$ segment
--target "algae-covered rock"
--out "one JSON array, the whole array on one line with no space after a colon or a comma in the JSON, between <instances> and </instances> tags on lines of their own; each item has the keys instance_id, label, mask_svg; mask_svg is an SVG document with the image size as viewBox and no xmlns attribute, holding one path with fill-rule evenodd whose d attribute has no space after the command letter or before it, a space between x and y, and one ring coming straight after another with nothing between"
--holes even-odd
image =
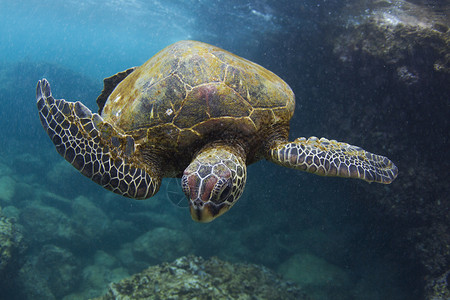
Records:
<instances>
[{"instance_id":1,"label":"algae-covered rock","mask_svg":"<svg viewBox=\"0 0 450 300\"><path fill-rule=\"evenodd\" d=\"M26 237L36 243L44 244L50 241L56 241L59 243L64 243L78 249L90 246L103 237L109 232L110 221L106 214L91 201L87 198L82 196L77 197L71 201L62 197L48 193L42 193L42 198L45 198L41 202L31 203L21 210L19 222L24 226Z\"/></svg>"},{"instance_id":2,"label":"algae-covered rock","mask_svg":"<svg viewBox=\"0 0 450 300\"><path fill-rule=\"evenodd\" d=\"M41 250L37 258L36 264L35 266L38 272L48 279L47 283L53 292L58 298L66 294L77 286L80 276L80 261L67 249L52 245L45 245Z\"/></svg>"},{"instance_id":3,"label":"algae-covered rock","mask_svg":"<svg viewBox=\"0 0 450 300\"><path fill-rule=\"evenodd\" d=\"M89 299L103 294L107 292L108 284L112 282L118 282L122 279L130 276L127 270L120 266L119 262L115 257L101 250L97 250L94 256L94 263L90 265L85 266L81 272L81 280L78 289L72 293L64 296L62 300L83 299Z\"/></svg>"},{"instance_id":4,"label":"algae-covered rock","mask_svg":"<svg viewBox=\"0 0 450 300\"><path fill-rule=\"evenodd\" d=\"M107 290L108 286L108 283L114 282L118 282L122 279L129 276L129 273L125 269L120 267L114 268L108 268L107 266L96 264L84 267L82 274L83 280L81 287L82 292L83 290L83 297L79 297L82 299L86 299L104 294Z\"/></svg>"},{"instance_id":5,"label":"algae-covered rock","mask_svg":"<svg viewBox=\"0 0 450 300\"><path fill-rule=\"evenodd\" d=\"M72 226L71 225L71 221L67 215L60 210L53 207L40 204L32 204L22 209L20 216L20 221L26 230L25 234L27 238L34 242L41 243L45 243L52 240L66 241L70 241L74 235Z\"/></svg>"},{"instance_id":6,"label":"algae-covered rock","mask_svg":"<svg viewBox=\"0 0 450 300\"><path fill-rule=\"evenodd\" d=\"M1 210L3 215L11 220L17 221L18 220L20 215L20 211L17 207L10 205L9 206L3 207Z\"/></svg>"},{"instance_id":7,"label":"algae-covered rock","mask_svg":"<svg viewBox=\"0 0 450 300\"><path fill-rule=\"evenodd\" d=\"M150 264L157 264L163 262L171 261L180 256L187 253L192 253L194 246L192 241L187 233L179 230L160 227L147 232L136 239L132 244L132 249L133 257L137 260L144 261Z\"/></svg>"},{"instance_id":8,"label":"algae-covered rock","mask_svg":"<svg viewBox=\"0 0 450 300\"><path fill-rule=\"evenodd\" d=\"M100 239L103 235L107 233L110 225L110 221L106 214L99 208L89 199L83 196L79 196L74 199L72 205L72 214L71 219L73 228L81 242L89 244L93 240Z\"/></svg>"},{"instance_id":9,"label":"algae-covered rock","mask_svg":"<svg viewBox=\"0 0 450 300\"><path fill-rule=\"evenodd\" d=\"M0 276L9 267L11 263L16 262L19 254L25 250L25 247L22 234L17 229L13 223L6 217L2 215L1 208L0 209Z\"/></svg>"},{"instance_id":10,"label":"algae-covered rock","mask_svg":"<svg viewBox=\"0 0 450 300\"><path fill-rule=\"evenodd\" d=\"M349 19L343 32L334 37L334 51L343 62L352 62L357 60L359 55L368 55L382 61L387 65L392 65L396 67L397 79L408 85L415 84L420 80L422 75L417 69L433 69L437 72L450 73L450 32L448 19L444 18L427 7L400 0L401 1L375 1L367 6L363 7L364 12L357 11L354 17ZM379 4L384 2L384 6Z\"/></svg>"},{"instance_id":11,"label":"algae-covered rock","mask_svg":"<svg viewBox=\"0 0 450 300\"><path fill-rule=\"evenodd\" d=\"M214 258L206 260L200 257L189 256L180 258L171 263L165 263L152 267L119 282L110 284L108 293L96 299L100 300L119 299L195 299L199 300L208 299L274 299L294 299L299 300L308 298L298 287L291 283L283 281L277 274L261 266L246 264L233 264Z\"/></svg>"},{"instance_id":12,"label":"algae-covered rock","mask_svg":"<svg viewBox=\"0 0 450 300\"><path fill-rule=\"evenodd\" d=\"M45 179L46 188L50 191L59 195L66 197L71 198L75 195L79 195L82 190L74 184L74 186L65 184L65 183L70 182L75 182L79 179L78 177L79 173L72 169L74 168L64 160L61 160L54 163L50 164L46 170L48 170Z\"/></svg>"},{"instance_id":13,"label":"algae-covered rock","mask_svg":"<svg viewBox=\"0 0 450 300\"><path fill-rule=\"evenodd\" d=\"M307 253L300 254L296 254L281 264L278 270L285 278L295 282L310 294L314 293L317 299L326 298L326 295L336 295L337 292L347 290L350 288L351 282L349 276L345 271L317 256Z\"/></svg>"},{"instance_id":14,"label":"algae-covered rock","mask_svg":"<svg viewBox=\"0 0 450 300\"><path fill-rule=\"evenodd\" d=\"M172 261L178 257L195 252L194 251L194 245L189 235L183 231L161 227L157 227L141 235L132 242L130 243L123 243L120 248L116 253L117 257L126 268L132 273L140 272L143 268L143 266L154 265L164 262Z\"/></svg>"},{"instance_id":15,"label":"algae-covered rock","mask_svg":"<svg viewBox=\"0 0 450 300\"><path fill-rule=\"evenodd\" d=\"M10 176L12 173L12 171L9 165L5 163L4 159L1 159L0 157L0 176Z\"/></svg>"},{"instance_id":16,"label":"algae-covered rock","mask_svg":"<svg viewBox=\"0 0 450 300\"><path fill-rule=\"evenodd\" d=\"M9 176L0 176L0 200L2 200L8 203L11 202L15 192L16 184L15 180L13 179Z\"/></svg>"},{"instance_id":17,"label":"algae-covered rock","mask_svg":"<svg viewBox=\"0 0 450 300\"><path fill-rule=\"evenodd\" d=\"M437 278L429 279L427 284L425 288L425 299L428 300L439 300L450 299L450 270L449 270Z\"/></svg>"},{"instance_id":18,"label":"algae-covered rock","mask_svg":"<svg viewBox=\"0 0 450 300\"><path fill-rule=\"evenodd\" d=\"M68 249L62 248L51 244L47 244L42 247L36 255L32 256L28 256L28 259L19 271L17 280L20 285L21 291L25 298L39 300L58 299L74 290L77 287L80 280L80 260L75 257Z\"/></svg>"}]
</instances>

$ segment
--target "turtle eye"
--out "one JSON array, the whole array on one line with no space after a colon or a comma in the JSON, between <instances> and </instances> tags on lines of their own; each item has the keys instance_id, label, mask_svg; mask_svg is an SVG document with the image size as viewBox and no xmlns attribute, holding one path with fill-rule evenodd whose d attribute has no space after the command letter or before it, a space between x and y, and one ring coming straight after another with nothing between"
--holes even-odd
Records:
<instances>
[{"instance_id":1,"label":"turtle eye","mask_svg":"<svg viewBox=\"0 0 450 300\"><path fill-rule=\"evenodd\" d=\"M232 188L232 184L231 179L228 179L226 183L223 186L218 198L220 199L220 202L222 202L226 201L229 197L231 193Z\"/></svg>"},{"instance_id":2,"label":"turtle eye","mask_svg":"<svg viewBox=\"0 0 450 300\"><path fill-rule=\"evenodd\" d=\"M210 200L217 204L224 202L225 201L226 201L229 196L231 192L232 182L231 184L231 179L225 180L227 179L221 179L215 184Z\"/></svg>"}]
</instances>

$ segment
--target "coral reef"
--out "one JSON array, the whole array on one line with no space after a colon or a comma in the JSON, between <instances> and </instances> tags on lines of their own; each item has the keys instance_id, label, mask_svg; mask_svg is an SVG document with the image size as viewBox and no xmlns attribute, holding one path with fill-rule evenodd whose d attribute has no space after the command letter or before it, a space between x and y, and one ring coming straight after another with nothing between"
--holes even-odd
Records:
<instances>
[{"instance_id":1,"label":"coral reef","mask_svg":"<svg viewBox=\"0 0 450 300\"><path fill-rule=\"evenodd\" d=\"M121 299L196 299L200 300L215 299L302 299L308 299L302 291L292 283L283 281L273 271L256 265L246 264L232 264L213 257L207 260L200 257L189 256L179 258L172 263L167 263L151 267L119 282L110 284L108 293L96 300Z\"/></svg>"}]
</instances>

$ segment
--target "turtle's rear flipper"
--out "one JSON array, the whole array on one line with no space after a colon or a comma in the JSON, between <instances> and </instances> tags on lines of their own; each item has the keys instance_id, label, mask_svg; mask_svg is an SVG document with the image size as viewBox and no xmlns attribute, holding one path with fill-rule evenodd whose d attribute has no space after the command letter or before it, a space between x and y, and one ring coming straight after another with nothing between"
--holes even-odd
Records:
<instances>
[{"instance_id":1,"label":"turtle's rear flipper","mask_svg":"<svg viewBox=\"0 0 450 300\"><path fill-rule=\"evenodd\" d=\"M45 78L38 82L36 95L39 114L41 122L60 155L61 155L85 176L107 189L127 197L141 199L151 197L158 191L161 180L159 176L152 175L150 170L145 166L140 165L133 155L135 148L133 137L119 134L97 114L92 114L88 108L79 102L68 102L62 99L54 99L51 94L50 85Z\"/></svg>"},{"instance_id":2,"label":"turtle's rear flipper","mask_svg":"<svg viewBox=\"0 0 450 300\"><path fill-rule=\"evenodd\" d=\"M99 109L98 108L98 113L101 114L108 98L118 84L123 80L137 68L138 67L134 67L126 70L122 72L120 72L110 77L104 79L104 87L101 93L98 97L96 101L98 105Z\"/></svg>"},{"instance_id":3,"label":"turtle's rear flipper","mask_svg":"<svg viewBox=\"0 0 450 300\"><path fill-rule=\"evenodd\" d=\"M387 184L391 183L396 177L398 173L397 167L386 157L368 152L359 147L336 141L323 138L310 137L309 139L299 138L292 142L277 143L269 151L269 159L274 162L283 166L297 169L324 176L334 176L356 178L362 179L369 182L375 182Z\"/></svg>"}]
</instances>

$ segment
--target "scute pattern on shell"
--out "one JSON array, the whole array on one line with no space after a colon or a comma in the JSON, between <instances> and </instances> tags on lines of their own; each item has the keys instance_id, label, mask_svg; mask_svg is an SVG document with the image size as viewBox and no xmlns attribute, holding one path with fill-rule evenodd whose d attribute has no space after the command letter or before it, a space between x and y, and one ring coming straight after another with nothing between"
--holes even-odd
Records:
<instances>
[{"instance_id":1,"label":"scute pattern on shell","mask_svg":"<svg viewBox=\"0 0 450 300\"><path fill-rule=\"evenodd\" d=\"M110 95L103 110L102 117L117 128L134 136L146 139L148 143L162 142L167 147L182 147L183 143L190 143L210 133L220 127L225 131L249 134L261 131L276 123L288 124L294 112L294 95L289 86L275 74L258 65L219 48L199 42L191 41L181 41L162 50L122 81Z\"/></svg>"}]
</instances>

